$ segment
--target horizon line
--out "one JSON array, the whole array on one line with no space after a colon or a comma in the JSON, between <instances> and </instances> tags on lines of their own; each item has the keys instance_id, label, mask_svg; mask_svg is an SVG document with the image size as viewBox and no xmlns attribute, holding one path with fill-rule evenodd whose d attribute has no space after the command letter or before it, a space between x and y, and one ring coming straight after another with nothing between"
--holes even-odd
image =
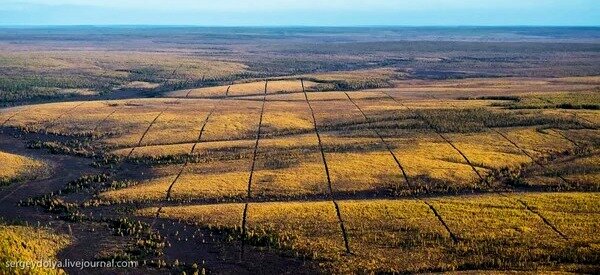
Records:
<instances>
[{"instance_id":1,"label":"horizon line","mask_svg":"<svg viewBox=\"0 0 600 275\"><path fill-rule=\"evenodd\" d=\"M339 25L276 25L278 24L270 25L214 25L192 24L0 24L0 28L8 27L17 28L21 27L25 28L48 27L192 27L215 28L321 28L325 27L338 28L383 28L387 27L414 28L437 28L441 27L452 28L467 28L471 27L488 28L514 27L547 28L566 28L570 27L591 28L600 28L600 25L556 25L514 24L498 25L494 24L490 25L428 25L409 25L393 24L389 25L385 24L381 24Z\"/></svg>"}]
</instances>

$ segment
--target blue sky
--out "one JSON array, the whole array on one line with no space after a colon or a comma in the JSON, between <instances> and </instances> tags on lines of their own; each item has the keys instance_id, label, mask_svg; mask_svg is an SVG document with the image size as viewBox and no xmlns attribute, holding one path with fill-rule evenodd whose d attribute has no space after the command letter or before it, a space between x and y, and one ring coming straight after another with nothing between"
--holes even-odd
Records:
<instances>
[{"instance_id":1,"label":"blue sky","mask_svg":"<svg viewBox=\"0 0 600 275\"><path fill-rule=\"evenodd\" d=\"M488 26L505 25L572 25L600 26L600 5L597 0L465 0L425 0L413 1L391 0L308 0L301 1L283 0L214 0L210 1L200 0L72 0L0 0L0 25L102 25L121 24L236 26L266 26L289 25L324 26L365 25L412 25L416 26L463 25L484 25Z\"/></svg>"}]
</instances>

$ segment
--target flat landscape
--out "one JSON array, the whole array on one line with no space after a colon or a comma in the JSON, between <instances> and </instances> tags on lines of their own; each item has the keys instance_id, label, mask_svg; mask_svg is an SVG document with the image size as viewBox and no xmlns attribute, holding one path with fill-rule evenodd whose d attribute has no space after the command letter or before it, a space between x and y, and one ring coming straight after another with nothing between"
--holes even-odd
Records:
<instances>
[{"instance_id":1,"label":"flat landscape","mask_svg":"<svg viewBox=\"0 0 600 275\"><path fill-rule=\"evenodd\" d=\"M443 28L229 28L157 27L17 27L0 30L0 260L80 259L92 261L133 261L135 267L25 269L24 273L122 274L405 273L553 273L600 273L600 87L600 28L551 27ZM2 265L0 274L14 272Z\"/></svg>"}]
</instances>

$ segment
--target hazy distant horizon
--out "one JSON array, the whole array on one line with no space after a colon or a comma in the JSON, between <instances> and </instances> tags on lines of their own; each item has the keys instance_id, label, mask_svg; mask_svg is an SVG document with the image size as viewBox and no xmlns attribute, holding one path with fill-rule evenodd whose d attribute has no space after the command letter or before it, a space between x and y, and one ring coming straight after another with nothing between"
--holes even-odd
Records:
<instances>
[{"instance_id":1,"label":"hazy distant horizon","mask_svg":"<svg viewBox=\"0 0 600 275\"><path fill-rule=\"evenodd\" d=\"M418 27L435 26L600 26L600 7L595 0L530 0L526 1L508 0L489 0L485 1L465 0L461 1L443 0L424 0L419 2L386 0L374 0L367 2L356 0L332 0L328 1L308 0L304 1L282 0L255 0L251 1L229 0L213 1L175 0L168 3L158 0L131 0L127 1L107 0L6 0L0 7L0 26L49 26L94 25L112 26L125 25L148 25L228 27L257 26L273 27L282 26L414 26Z\"/></svg>"},{"instance_id":2,"label":"hazy distant horizon","mask_svg":"<svg viewBox=\"0 0 600 275\"><path fill-rule=\"evenodd\" d=\"M191 24L0 24L0 28L42 28L47 27L51 28L74 27L122 28L134 27L141 28L165 27L176 28L274 28L359 28L419 28L449 28L447 29L456 28L536 28L596 28L600 29L600 24L596 25L213 25Z\"/></svg>"},{"instance_id":3,"label":"hazy distant horizon","mask_svg":"<svg viewBox=\"0 0 600 275\"><path fill-rule=\"evenodd\" d=\"M219 41L216 43L228 43L224 41L237 41L241 37L251 38L268 44L273 43L282 43L284 38L291 43L308 42L312 43L335 42L383 42L406 41L466 41L509 42L571 42L600 43L600 27L594 26L205 26L183 25L67 25L59 26L41 25L39 26L0 26L0 42L16 43L20 41L33 39L43 40L61 41L68 37L69 41L80 41L84 42L110 40L117 37L122 40L137 41L169 38L173 41L180 39L185 43L191 43L185 37L191 37L205 41Z\"/></svg>"}]
</instances>

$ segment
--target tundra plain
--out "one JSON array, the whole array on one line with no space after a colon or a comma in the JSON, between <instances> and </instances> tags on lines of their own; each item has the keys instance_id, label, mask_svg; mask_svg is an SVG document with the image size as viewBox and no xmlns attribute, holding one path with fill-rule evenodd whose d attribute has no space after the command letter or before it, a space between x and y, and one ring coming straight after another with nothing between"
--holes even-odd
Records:
<instances>
[{"instance_id":1,"label":"tundra plain","mask_svg":"<svg viewBox=\"0 0 600 275\"><path fill-rule=\"evenodd\" d=\"M137 268L105 268L99 272L120 274L291 273L569 272L600 273L600 158L600 30L596 28L484 28L475 30L456 28L303 28L59 27L55 28L0 28L0 239L2 246L0 260L68 259L138 261ZM78 273L76 269L28 271L35 273Z\"/></svg>"}]
</instances>

